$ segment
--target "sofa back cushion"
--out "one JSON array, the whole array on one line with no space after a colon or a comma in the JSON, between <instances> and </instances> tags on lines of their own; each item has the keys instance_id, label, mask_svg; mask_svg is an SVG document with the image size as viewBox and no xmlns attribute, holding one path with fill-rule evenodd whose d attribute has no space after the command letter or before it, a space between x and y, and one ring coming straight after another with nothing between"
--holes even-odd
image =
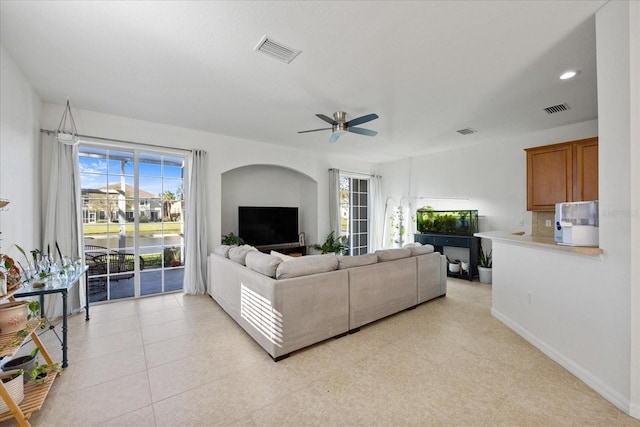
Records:
<instances>
[{"instance_id":1,"label":"sofa back cushion","mask_svg":"<svg viewBox=\"0 0 640 427\"><path fill-rule=\"evenodd\" d=\"M233 247L229 249L229 258L233 261L242 265L246 265L245 260L246 256L249 251L256 251L258 250L249 245L243 245L241 246Z\"/></svg>"},{"instance_id":2,"label":"sofa back cushion","mask_svg":"<svg viewBox=\"0 0 640 427\"><path fill-rule=\"evenodd\" d=\"M378 261L378 256L373 253L361 255L353 256L338 256L338 268L339 270L362 266L373 264L376 264Z\"/></svg>"},{"instance_id":3,"label":"sofa back cushion","mask_svg":"<svg viewBox=\"0 0 640 427\"><path fill-rule=\"evenodd\" d=\"M336 254L325 254L323 255L312 255L299 257L281 262L278 266L276 272L276 279L283 279L304 276L336 270L338 266L338 260Z\"/></svg>"},{"instance_id":4,"label":"sofa back cushion","mask_svg":"<svg viewBox=\"0 0 640 427\"><path fill-rule=\"evenodd\" d=\"M245 261L246 267L252 270L269 277L274 278L276 277L276 271L279 264L283 262L281 258L257 251L247 251Z\"/></svg>"},{"instance_id":5,"label":"sofa back cushion","mask_svg":"<svg viewBox=\"0 0 640 427\"><path fill-rule=\"evenodd\" d=\"M409 248L395 248L393 249L388 249L378 250L375 252L380 262L392 261L398 259L407 258L411 256L411 252Z\"/></svg>"},{"instance_id":6,"label":"sofa back cushion","mask_svg":"<svg viewBox=\"0 0 640 427\"><path fill-rule=\"evenodd\" d=\"M410 250L411 256L417 256L432 253L435 251L434 246L429 244L428 244L421 246L409 247L408 249Z\"/></svg>"},{"instance_id":7,"label":"sofa back cushion","mask_svg":"<svg viewBox=\"0 0 640 427\"><path fill-rule=\"evenodd\" d=\"M232 246L228 245L221 245L214 248L214 253L215 253L226 258L229 258L229 251Z\"/></svg>"}]
</instances>

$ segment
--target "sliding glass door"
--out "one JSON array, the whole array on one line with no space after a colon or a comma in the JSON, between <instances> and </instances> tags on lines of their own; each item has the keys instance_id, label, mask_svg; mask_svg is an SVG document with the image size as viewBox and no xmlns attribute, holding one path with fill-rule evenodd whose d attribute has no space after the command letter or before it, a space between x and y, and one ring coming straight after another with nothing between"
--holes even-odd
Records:
<instances>
[{"instance_id":1,"label":"sliding glass door","mask_svg":"<svg viewBox=\"0 0 640 427\"><path fill-rule=\"evenodd\" d=\"M115 300L181 290L184 264L184 189L185 159L180 156L81 144L79 151L80 176L82 193L82 215L86 262L89 267L89 296L91 302Z\"/></svg>"}]
</instances>

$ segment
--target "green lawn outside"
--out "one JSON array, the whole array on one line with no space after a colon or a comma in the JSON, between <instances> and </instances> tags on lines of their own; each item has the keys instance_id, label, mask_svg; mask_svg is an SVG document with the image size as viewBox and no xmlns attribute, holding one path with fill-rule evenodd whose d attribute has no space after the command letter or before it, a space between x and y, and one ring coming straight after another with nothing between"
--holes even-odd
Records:
<instances>
[{"instance_id":1,"label":"green lawn outside","mask_svg":"<svg viewBox=\"0 0 640 427\"><path fill-rule=\"evenodd\" d=\"M151 222L149 223L143 223L139 224L139 232L140 236L163 233L163 230L165 234L177 234L181 232L182 225L181 223L167 222L163 223L159 222ZM103 223L101 224L83 224L83 231L85 235L96 235L107 234L107 223ZM133 235L134 231L134 223L127 223L125 226L125 231L127 235ZM109 228L112 234L118 230L118 223L109 223Z\"/></svg>"}]
</instances>

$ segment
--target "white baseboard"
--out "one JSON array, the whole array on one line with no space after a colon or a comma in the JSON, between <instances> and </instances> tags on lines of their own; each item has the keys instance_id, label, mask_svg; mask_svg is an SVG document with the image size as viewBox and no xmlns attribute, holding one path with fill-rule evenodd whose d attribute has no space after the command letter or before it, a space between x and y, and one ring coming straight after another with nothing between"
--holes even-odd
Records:
<instances>
[{"instance_id":1,"label":"white baseboard","mask_svg":"<svg viewBox=\"0 0 640 427\"><path fill-rule=\"evenodd\" d=\"M599 379L567 357L533 335L506 316L492 308L491 313L492 315L517 333L527 341L570 372L622 411L631 416L638 418L640 414L639 408L632 408L629 400L610 388Z\"/></svg>"}]
</instances>

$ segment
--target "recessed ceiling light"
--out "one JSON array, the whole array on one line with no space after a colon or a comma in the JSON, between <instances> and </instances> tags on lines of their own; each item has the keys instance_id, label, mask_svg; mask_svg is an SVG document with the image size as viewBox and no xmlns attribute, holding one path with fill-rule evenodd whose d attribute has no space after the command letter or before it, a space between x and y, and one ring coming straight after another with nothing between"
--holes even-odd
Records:
<instances>
[{"instance_id":1,"label":"recessed ceiling light","mask_svg":"<svg viewBox=\"0 0 640 427\"><path fill-rule=\"evenodd\" d=\"M576 71L571 70L565 72L559 77L561 80L565 80L570 79L576 76L578 72Z\"/></svg>"}]
</instances>

